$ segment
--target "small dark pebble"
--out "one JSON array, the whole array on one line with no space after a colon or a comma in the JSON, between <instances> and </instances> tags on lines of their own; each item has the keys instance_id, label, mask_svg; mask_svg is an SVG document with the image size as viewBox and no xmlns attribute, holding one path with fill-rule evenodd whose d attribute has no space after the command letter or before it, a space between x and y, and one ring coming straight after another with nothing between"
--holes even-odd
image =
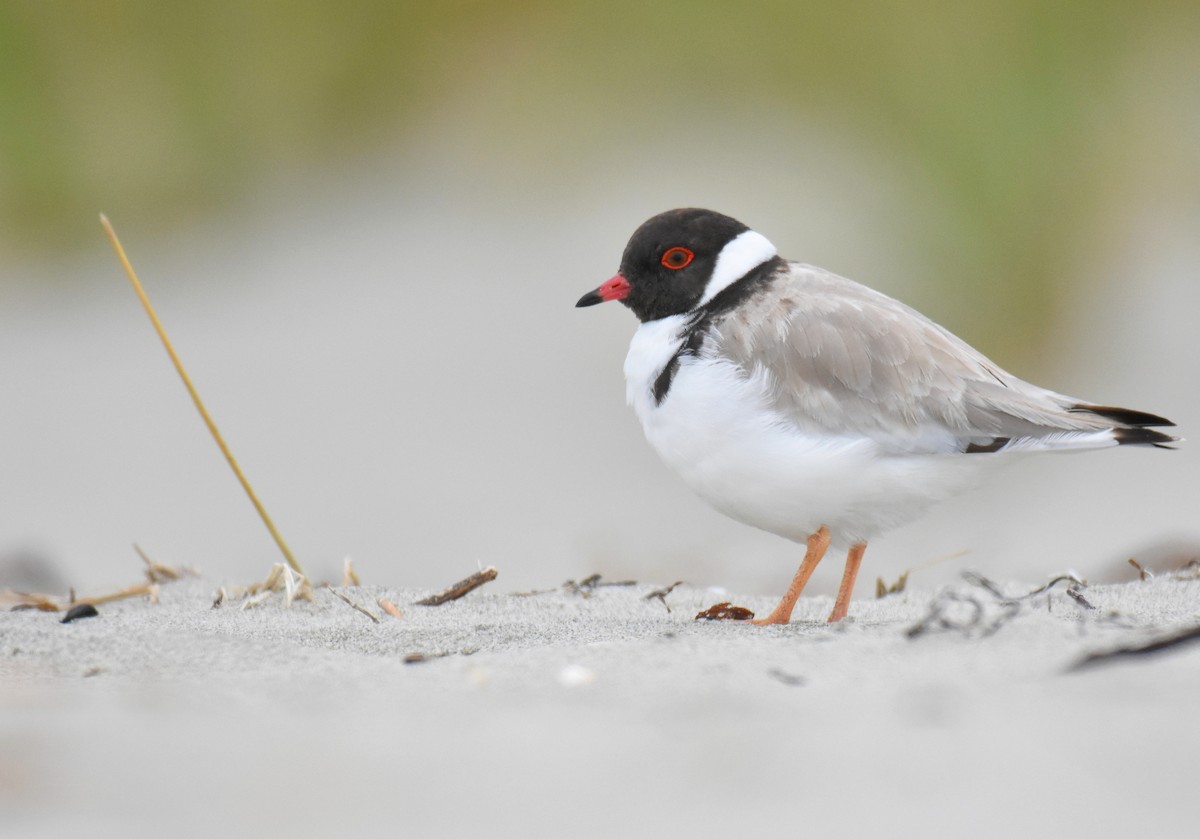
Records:
<instances>
[{"instance_id":1,"label":"small dark pebble","mask_svg":"<svg viewBox=\"0 0 1200 839\"><path fill-rule=\"evenodd\" d=\"M86 603L75 605L69 610L60 622L64 624L83 618L95 617L99 614L96 608L92 604Z\"/></svg>"},{"instance_id":2,"label":"small dark pebble","mask_svg":"<svg viewBox=\"0 0 1200 839\"><path fill-rule=\"evenodd\" d=\"M752 611L743 607L733 605L729 602L720 602L697 614L694 620L735 620L740 621L752 619L755 615Z\"/></svg>"}]
</instances>

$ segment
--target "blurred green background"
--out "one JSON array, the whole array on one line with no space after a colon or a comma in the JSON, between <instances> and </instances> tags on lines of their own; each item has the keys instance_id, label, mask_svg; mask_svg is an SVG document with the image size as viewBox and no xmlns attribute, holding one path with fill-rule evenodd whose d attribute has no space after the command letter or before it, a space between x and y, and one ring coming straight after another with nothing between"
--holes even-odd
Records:
<instances>
[{"instance_id":1,"label":"blurred green background","mask_svg":"<svg viewBox=\"0 0 1200 839\"><path fill-rule=\"evenodd\" d=\"M612 273L629 233L650 214L689 203L730 213L768 236L785 256L830 268L908 301L1019 375L1076 396L1163 413L1185 425L1200 407L1200 346L1193 314L1200 301L1200 2L537 2L7 2L0 5L0 556L51 556L71 582L123 579L135 537L157 558L243 576L275 557L272 547L188 404L108 251L95 215L112 218L225 434L305 567L334 574L345 552L394 582L435 587L478 562L498 564L511 586L535 587L591 572L776 591L794 567L795 546L726 521L700 504L655 459L623 401L621 362L634 320L618 307L576 312L573 301ZM1195 456L1187 447L1176 456L1133 451L1041 463L892 537L875 555L881 575L965 548L982 571L1031 575L1123 559L1159 539L1200 540Z\"/></svg>"},{"instance_id":2,"label":"blurred green background","mask_svg":"<svg viewBox=\"0 0 1200 839\"><path fill-rule=\"evenodd\" d=\"M13 2L0 5L0 220L4 247L24 251L92 247L98 208L129 225L177 227L236 205L246 191L333 160L404 148L445 101L478 91L451 126L459 155L481 167L520 170L525 178L578 180L605 146L682 129L702 135L724 110L786 112L840 134L888 168L924 183L920 212L896 216L893 225L937 267L927 282L953 284L959 297L985 303L960 312L959 328L1020 362L1035 357L1061 298L1057 291L1080 239L1141 183L1194 192L1200 158L1200 4L1193 2L763 2L353 2L250 0L237 3ZM1007 326L1020 320L1027 329L1015 337Z\"/></svg>"}]
</instances>

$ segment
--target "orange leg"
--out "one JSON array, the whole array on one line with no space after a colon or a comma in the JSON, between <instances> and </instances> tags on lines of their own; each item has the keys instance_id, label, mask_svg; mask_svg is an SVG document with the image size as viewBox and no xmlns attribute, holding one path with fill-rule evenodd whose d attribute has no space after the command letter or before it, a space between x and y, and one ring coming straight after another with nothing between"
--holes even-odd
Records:
<instances>
[{"instance_id":1,"label":"orange leg","mask_svg":"<svg viewBox=\"0 0 1200 839\"><path fill-rule=\"evenodd\" d=\"M830 623L839 621L847 615L852 592L857 574L866 548L866 542L854 544L849 550L842 579L833 610L827 619Z\"/></svg>"},{"instance_id":2,"label":"orange leg","mask_svg":"<svg viewBox=\"0 0 1200 839\"><path fill-rule=\"evenodd\" d=\"M787 591L772 613L765 618L756 619L751 622L758 625L787 624L790 620L793 609L808 580L826 552L830 541L830 534L827 527L821 526L817 532L808 537L806 554Z\"/></svg>"}]
</instances>

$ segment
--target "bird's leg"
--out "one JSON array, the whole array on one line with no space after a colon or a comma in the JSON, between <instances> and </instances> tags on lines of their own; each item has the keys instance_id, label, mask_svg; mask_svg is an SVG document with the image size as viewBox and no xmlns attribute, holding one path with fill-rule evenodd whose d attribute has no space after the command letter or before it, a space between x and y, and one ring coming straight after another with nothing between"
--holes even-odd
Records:
<instances>
[{"instance_id":1,"label":"bird's leg","mask_svg":"<svg viewBox=\"0 0 1200 839\"><path fill-rule=\"evenodd\" d=\"M844 572L833 610L827 619L830 623L839 621L847 615L850 600L855 581L866 547L865 541L852 545L847 556Z\"/></svg>"},{"instance_id":2,"label":"bird's leg","mask_svg":"<svg viewBox=\"0 0 1200 839\"><path fill-rule=\"evenodd\" d=\"M806 554L787 591L777 606L769 616L751 621L757 625L787 624L790 620L793 609L809 578L821 560L828 547L830 540L828 527L822 526L808 537Z\"/></svg>"}]
</instances>

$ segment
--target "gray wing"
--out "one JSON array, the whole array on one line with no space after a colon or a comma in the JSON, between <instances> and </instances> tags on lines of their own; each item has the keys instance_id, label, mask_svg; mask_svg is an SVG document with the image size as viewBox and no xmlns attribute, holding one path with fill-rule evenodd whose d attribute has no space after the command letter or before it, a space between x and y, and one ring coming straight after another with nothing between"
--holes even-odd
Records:
<instances>
[{"instance_id":1,"label":"gray wing","mask_svg":"<svg viewBox=\"0 0 1200 839\"><path fill-rule=\"evenodd\" d=\"M812 266L790 263L761 293L713 323L714 350L737 363L749 375L762 377L768 382L776 409L803 430L870 436L894 451L975 452L1021 449L1088 448L1131 442L1160 444L1175 439L1143 427L1170 423L1152 415L1090 405L1038 387L1010 375L960 339L907 306L859 284ZM1123 439L1114 431L1139 432Z\"/></svg>"}]
</instances>

